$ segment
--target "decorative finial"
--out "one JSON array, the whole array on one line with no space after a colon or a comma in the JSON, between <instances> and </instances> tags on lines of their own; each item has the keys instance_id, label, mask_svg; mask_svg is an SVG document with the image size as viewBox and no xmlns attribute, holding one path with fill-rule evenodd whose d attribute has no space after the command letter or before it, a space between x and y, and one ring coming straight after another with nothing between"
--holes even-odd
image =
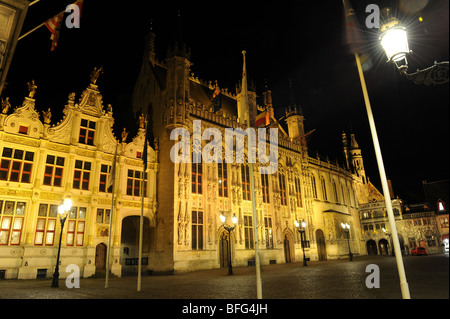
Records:
<instances>
[{"instance_id":1,"label":"decorative finial","mask_svg":"<svg viewBox=\"0 0 450 319\"><path fill-rule=\"evenodd\" d=\"M45 125L46 124L50 124L51 120L51 115L52 117L51 110L49 107L47 111L42 111L44 120Z\"/></svg>"}]
</instances>

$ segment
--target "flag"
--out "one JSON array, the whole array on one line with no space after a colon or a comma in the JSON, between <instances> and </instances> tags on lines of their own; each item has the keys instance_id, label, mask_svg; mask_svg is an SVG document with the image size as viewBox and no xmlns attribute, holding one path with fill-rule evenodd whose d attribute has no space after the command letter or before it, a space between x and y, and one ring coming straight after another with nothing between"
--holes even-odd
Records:
<instances>
[{"instance_id":1,"label":"flag","mask_svg":"<svg viewBox=\"0 0 450 319\"><path fill-rule=\"evenodd\" d=\"M63 11L45 22L45 26L48 28L51 33L51 35L50 39L52 40L51 51L53 51L57 45L58 41L61 24L65 11Z\"/></svg>"},{"instance_id":2,"label":"flag","mask_svg":"<svg viewBox=\"0 0 450 319\"><path fill-rule=\"evenodd\" d=\"M266 109L265 111L256 116L255 125L255 127L264 126L270 124L270 115L268 111Z\"/></svg>"},{"instance_id":3,"label":"flag","mask_svg":"<svg viewBox=\"0 0 450 319\"><path fill-rule=\"evenodd\" d=\"M147 157L148 149L149 131L148 122L146 122L146 126L144 143L143 152L142 156L144 168L144 173L147 169L147 161L148 161Z\"/></svg>"},{"instance_id":4,"label":"flag","mask_svg":"<svg viewBox=\"0 0 450 319\"><path fill-rule=\"evenodd\" d=\"M349 0L343 0L344 9L345 27L345 41L344 43L352 54L359 54L361 59L363 71L367 71L372 67L372 63L370 55L363 49L364 41L364 37L362 33L362 30L355 15L355 12L351 5Z\"/></svg>"},{"instance_id":5,"label":"flag","mask_svg":"<svg viewBox=\"0 0 450 319\"><path fill-rule=\"evenodd\" d=\"M108 190L113 184L114 186L115 179L117 156L117 150L118 142L116 145L115 153L112 166L107 181L106 190ZM114 193L114 188L113 191Z\"/></svg>"}]
</instances>

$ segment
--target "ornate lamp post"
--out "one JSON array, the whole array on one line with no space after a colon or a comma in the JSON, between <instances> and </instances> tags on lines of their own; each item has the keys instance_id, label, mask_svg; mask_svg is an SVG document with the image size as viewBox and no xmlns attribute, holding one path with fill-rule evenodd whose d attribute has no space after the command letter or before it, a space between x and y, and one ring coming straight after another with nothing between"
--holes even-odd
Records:
<instances>
[{"instance_id":1,"label":"ornate lamp post","mask_svg":"<svg viewBox=\"0 0 450 319\"><path fill-rule=\"evenodd\" d=\"M305 246L306 238L304 239L306 227L306 223L303 219L300 221L294 221L294 224L300 234L301 238L301 242L303 253L303 266L307 266L307 263L305 255Z\"/></svg>"},{"instance_id":2,"label":"ornate lamp post","mask_svg":"<svg viewBox=\"0 0 450 319\"><path fill-rule=\"evenodd\" d=\"M234 213L232 219L233 226L230 227L230 226L225 225L226 218L223 213L221 213L220 218L221 221L224 228L228 233L228 243L227 247L228 263L228 273L229 275L233 274L232 268L231 255L231 233L234 229L237 223L237 218Z\"/></svg>"},{"instance_id":3,"label":"ornate lamp post","mask_svg":"<svg viewBox=\"0 0 450 319\"><path fill-rule=\"evenodd\" d=\"M407 73L408 66L407 57L408 54L412 54L412 52L409 48L406 28L400 25L399 21L395 17L391 17L389 8L383 9L384 18L384 22L381 27L381 33L379 40L381 45L385 51L389 62L393 62L403 76L417 84L434 85L447 83L449 80L449 61L439 62L435 62L433 66L411 73Z\"/></svg>"},{"instance_id":4,"label":"ornate lamp post","mask_svg":"<svg viewBox=\"0 0 450 319\"><path fill-rule=\"evenodd\" d=\"M341 225L344 231L347 235L348 244L349 254L349 260L352 261L353 261L353 256L351 252L350 244L349 239L350 235L349 231L350 229L350 225L347 223L341 223Z\"/></svg>"},{"instance_id":5,"label":"ornate lamp post","mask_svg":"<svg viewBox=\"0 0 450 319\"><path fill-rule=\"evenodd\" d=\"M69 199L65 199L63 203L62 202L58 208L58 213L60 217L61 228L60 233L59 243L55 271L53 275L53 277L51 287L58 288L59 286L59 266L60 254L62 235L65 221L67 217L67 212L71 210L72 205L72 201Z\"/></svg>"}]
</instances>

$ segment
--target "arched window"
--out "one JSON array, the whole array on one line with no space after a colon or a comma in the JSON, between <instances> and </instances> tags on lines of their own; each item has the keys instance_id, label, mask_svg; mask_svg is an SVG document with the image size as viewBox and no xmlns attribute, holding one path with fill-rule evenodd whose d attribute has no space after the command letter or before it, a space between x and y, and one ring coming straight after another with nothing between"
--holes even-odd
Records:
<instances>
[{"instance_id":1,"label":"arched window","mask_svg":"<svg viewBox=\"0 0 450 319\"><path fill-rule=\"evenodd\" d=\"M311 179L311 185L313 198L317 198L317 193L316 182L315 178L313 174L310 175Z\"/></svg>"},{"instance_id":2,"label":"arched window","mask_svg":"<svg viewBox=\"0 0 450 319\"><path fill-rule=\"evenodd\" d=\"M340 201L339 200L336 184L334 180L333 179L332 183L334 195L334 199L336 203Z\"/></svg>"},{"instance_id":3,"label":"arched window","mask_svg":"<svg viewBox=\"0 0 450 319\"><path fill-rule=\"evenodd\" d=\"M437 204L438 212L441 212L446 210L445 204L442 200L438 200Z\"/></svg>"},{"instance_id":4,"label":"arched window","mask_svg":"<svg viewBox=\"0 0 450 319\"><path fill-rule=\"evenodd\" d=\"M286 187L286 182L284 173L280 172L279 171L278 177L279 175L279 183L280 195L281 205L287 206Z\"/></svg>"},{"instance_id":5,"label":"arched window","mask_svg":"<svg viewBox=\"0 0 450 319\"><path fill-rule=\"evenodd\" d=\"M322 192L323 200L328 200L327 195L326 186L324 177L321 177L320 180L321 180L321 184Z\"/></svg>"},{"instance_id":6,"label":"arched window","mask_svg":"<svg viewBox=\"0 0 450 319\"><path fill-rule=\"evenodd\" d=\"M250 189L250 185L249 166L247 165L242 165L241 167L242 183L242 187L243 199L246 200L251 200Z\"/></svg>"}]
</instances>

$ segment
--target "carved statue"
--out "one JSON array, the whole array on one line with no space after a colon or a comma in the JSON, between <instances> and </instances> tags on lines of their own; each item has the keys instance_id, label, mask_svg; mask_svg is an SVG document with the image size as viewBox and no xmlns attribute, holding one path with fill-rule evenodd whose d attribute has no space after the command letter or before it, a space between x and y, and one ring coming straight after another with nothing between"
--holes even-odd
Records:
<instances>
[{"instance_id":1,"label":"carved statue","mask_svg":"<svg viewBox=\"0 0 450 319\"><path fill-rule=\"evenodd\" d=\"M28 87L29 94L29 98L34 98L34 96L36 92L37 86L36 87L35 82L33 79L32 81L27 83Z\"/></svg>"},{"instance_id":2,"label":"carved statue","mask_svg":"<svg viewBox=\"0 0 450 319\"><path fill-rule=\"evenodd\" d=\"M108 113L112 113L113 112L111 104L108 104L107 107L107 111Z\"/></svg>"},{"instance_id":3,"label":"carved statue","mask_svg":"<svg viewBox=\"0 0 450 319\"><path fill-rule=\"evenodd\" d=\"M46 124L50 124L51 120L51 115L52 117L51 110L49 107L47 111L42 111L44 119L44 123Z\"/></svg>"},{"instance_id":4,"label":"carved statue","mask_svg":"<svg viewBox=\"0 0 450 319\"><path fill-rule=\"evenodd\" d=\"M68 98L70 101L74 101L75 99L75 92L73 92L69 94Z\"/></svg>"},{"instance_id":5,"label":"carved statue","mask_svg":"<svg viewBox=\"0 0 450 319\"><path fill-rule=\"evenodd\" d=\"M127 132L125 127L124 127L121 135L122 139L122 143L125 143L128 135L128 132Z\"/></svg>"},{"instance_id":6,"label":"carved statue","mask_svg":"<svg viewBox=\"0 0 450 319\"><path fill-rule=\"evenodd\" d=\"M92 84L96 84L96 82L101 72L102 73L103 73L103 69L101 66L100 68L94 67L94 69L91 73L90 77L91 81Z\"/></svg>"},{"instance_id":7,"label":"carved statue","mask_svg":"<svg viewBox=\"0 0 450 319\"><path fill-rule=\"evenodd\" d=\"M145 129L145 125L146 117L142 112L139 116L139 128L144 129Z\"/></svg>"},{"instance_id":8,"label":"carved statue","mask_svg":"<svg viewBox=\"0 0 450 319\"><path fill-rule=\"evenodd\" d=\"M3 98L1 102L2 108L2 112L3 114L7 114L11 105L9 101L9 97L5 97L7 98L4 101Z\"/></svg>"}]
</instances>

